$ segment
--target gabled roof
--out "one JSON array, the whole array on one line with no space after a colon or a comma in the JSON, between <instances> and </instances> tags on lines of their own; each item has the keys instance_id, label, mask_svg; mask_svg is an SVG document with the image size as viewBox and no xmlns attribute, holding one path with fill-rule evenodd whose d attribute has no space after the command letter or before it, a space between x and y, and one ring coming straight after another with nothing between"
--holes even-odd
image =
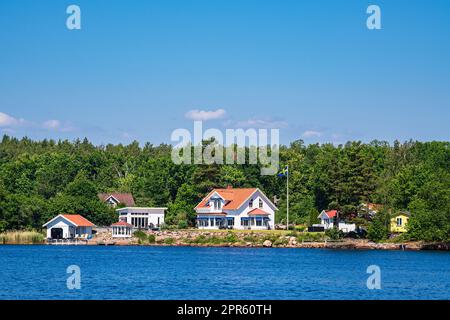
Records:
<instances>
[{"instance_id":1,"label":"gabled roof","mask_svg":"<svg viewBox=\"0 0 450 320\"><path fill-rule=\"evenodd\" d=\"M337 210L331 210L327 211L323 210L319 215L318 217L322 216L322 214L324 214L329 217L327 218L332 218L337 216Z\"/></svg>"},{"instance_id":2,"label":"gabled roof","mask_svg":"<svg viewBox=\"0 0 450 320\"><path fill-rule=\"evenodd\" d=\"M208 201L212 195L217 194L226 202L222 209L227 210L235 210L240 208L255 192L260 191L261 195L266 199L266 201L276 209L276 206L257 188L229 188L223 189L213 189L194 209L202 208L207 206Z\"/></svg>"},{"instance_id":3,"label":"gabled roof","mask_svg":"<svg viewBox=\"0 0 450 320\"><path fill-rule=\"evenodd\" d=\"M77 214L59 214L59 215L49 221L42 226L44 227L46 226L59 217L61 217L66 220L73 224L77 227L95 227L95 225L91 222L82 216Z\"/></svg>"},{"instance_id":4,"label":"gabled roof","mask_svg":"<svg viewBox=\"0 0 450 320\"><path fill-rule=\"evenodd\" d=\"M333 218L333 217L337 216L337 210L329 210L331 211L326 211L326 215L327 214L329 218Z\"/></svg>"},{"instance_id":5,"label":"gabled roof","mask_svg":"<svg viewBox=\"0 0 450 320\"><path fill-rule=\"evenodd\" d=\"M402 215L410 217L411 215L412 214L408 211L400 211L392 215L392 218L398 217L398 216Z\"/></svg>"},{"instance_id":6,"label":"gabled roof","mask_svg":"<svg viewBox=\"0 0 450 320\"><path fill-rule=\"evenodd\" d=\"M98 196L101 201L105 202L110 198L112 197L117 203L121 203L125 205L130 207L135 205L135 202L133 197L131 193L99 193Z\"/></svg>"}]
</instances>

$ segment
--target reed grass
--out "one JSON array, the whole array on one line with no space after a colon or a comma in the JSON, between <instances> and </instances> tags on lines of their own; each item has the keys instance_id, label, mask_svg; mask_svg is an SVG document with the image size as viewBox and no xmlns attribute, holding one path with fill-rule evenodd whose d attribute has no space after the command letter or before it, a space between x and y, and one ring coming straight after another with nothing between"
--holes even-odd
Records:
<instances>
[{"instance_id":1,"label":"reed grass","mask_svg":"<svg viewBox=\"0 0 450 320\"><path fill-rule=\"evenodd\" d=\"M45 239L45 235L40 232L36 231L9 231L0 234L0 244L39 244L44 243Z\"/></svg>"}]
</instances>

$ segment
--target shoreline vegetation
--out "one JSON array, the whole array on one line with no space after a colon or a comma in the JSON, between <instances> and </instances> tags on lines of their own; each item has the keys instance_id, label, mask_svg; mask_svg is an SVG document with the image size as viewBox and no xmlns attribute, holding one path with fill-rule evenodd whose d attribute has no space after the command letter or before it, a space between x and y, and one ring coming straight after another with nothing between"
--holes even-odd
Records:
<instances>
[{"instance_id":1,"label":"shoreline vegetation","mask_svg":"<svg viewBox=\"0 0 450 320\"><path fill-rule=\"evenodd\" d=\"M113 245L120 246L184 246L207 247L230 247L253 248L302 248L333 249L376 250L437 250L450 251L450 242L399 241L402 239L391 239L384 242L375 242L365 239L332 239L324 233L317 232L303 232L279 230L265 230L261 231L247 230L207 230L188 229L184 230L158 231L136 231L130 239L113 239L108 232L100 232L92 240L77 242L77 244L107 246ZM46 244L47 242L43 233L36 231L11 231L0 234L0 243L5 245L38 244Z\"/></svg>"},{"instance_id":2,"label":"shoreline vegetation","mask_svg":"<svg viewBox=\"0 0 450 320\"><path fill-rule=\"evenodd\" d=\"M173 147L166 144L156 145L135 141L127 145L118 144L94 145L87 139L71 141L33 140L25 137L20 139L4 135L0 142L0 233L16 230L41 230L43 224L60 214L79 214L97 226L109 226L118 221L117 212L97 196L103 192L131 193L137 207L167 207L164 222L168 229L181 230L196 227L196 206L213 188L258 188L277 204L274 224L287 225L287 204L286 181L276 175L264 176L259 173L264 164L175 164L172 159ZM402 212L408 216L400 241L423 241L427 243L449 242L450 236L450 141L422 141L390 142L374 140L370 142L350 141L344 144L305 144L301 139L279 147L280 167L289 166L289 225L311 226L318 223L318 214L324 210L337 210L340 221L354 224L367 232L366 237L376 243L388 242L397 232L391 228L394 219ZM201 145L214 151L219 142L205 139ZM234 146L234 152L249 157L251 149ZM9 243L19 236L10 234L3 241ZM368 204L376 205L376 212L372 214ZM16 241L31 242L36 240L25 238Z\"/></svg>"},{"instance_id":3,"label":"shoreline vegetation","mask_svg":"<svg viewBox=\"0 0 450 320\"><path fill-rule=\"evenodd\" d=\"M45 243L45 236L43 232L33 231L8 231L0 234L0 244L41 244Z\"/></svg>"}]
</instances>

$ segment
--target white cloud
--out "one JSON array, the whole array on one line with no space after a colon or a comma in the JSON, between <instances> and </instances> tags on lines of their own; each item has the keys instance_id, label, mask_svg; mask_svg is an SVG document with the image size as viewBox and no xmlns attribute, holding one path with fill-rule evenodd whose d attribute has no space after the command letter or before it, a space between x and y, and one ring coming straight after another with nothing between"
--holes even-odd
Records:
<instances>
[{"instance_id":1,"label":"white cloud","mask_svg":"<svg viewBox=\"0 0 450 320\"><path fill-rule=\"evenodd\" d=\"M43 122L39 122L29 121L22 118L16 118L0 111L0 128L3 128L1 132L16 132L12 129L20 130L20 128L34 131L38 130L48 130L64 132L74 131L75 129L70 123L66 122L63 123L59 120L53 119L47 120Z\"/></svg>"},{"instance_id":2,"label":"white cloud","mask_svg":"<svg viewBox=\"0 0 450 320\"><path fill-rule=\"evenodd\" d=\"M323 135L322 132L310 130L305 131L302 135L302 137L307 138L317 137L321 137Z\"/></svg>"},{"instance_id":3,"label":"white cloud","mask_svg":"<svg viewBox=\"0 0 450 320\"><path fill-rule=\"evenodd\" d=\"M214 111L210 111L194 109L189 111L185 114L185 117L192 120L197 120L204 121L218 119L223 118L227 112L223 109L218 109Z\"/></svg>"},{"instance_id":4,"label":"white cloud","mask_svg":"<svg viewBox=\"0 0 450 320\"><path fill-rule=\"evenodd\" d=\"M10 127L19 125L25 122L23 119L17 119L5 113L1 112L0 113L0 127Z\"/></svg>"},{"instance_id":5,"label":"white cloud","mask_svg":"<svg viewBox=\"0 0 450 320\"><path fill-rule=\"evenodd\" d=\"M61 122L58 120L48 120L43 123L43 127L46 129L53 130L59 129L61 126Z\"/></svg>"},{"instance_id":6,"label":"white cloud","mask_svg":"<svg viewBox=\"0 0 450 320\"><path fill-rule=\"evenodd\" d=\"M62 123L60 120L51 119L53 120L48 120L42 123L42 128L49 130L64 132L70 132L75 130L75 129L70 123L66 122Z\"/></svg>"},{"instance_id":7,"label":"white cloud","mask_svg":"<svg viewBox=\"0 0 450 320\"><path fill-rule=\"evenodd\" d=\"M288 123L284 121L268 119L248 119L248 120L232 122L234 121L228 121L223 124L226 126L232 126L238 128L251 128L272 129L286 128L288 127Z\"/></svg>"}]
</instances>

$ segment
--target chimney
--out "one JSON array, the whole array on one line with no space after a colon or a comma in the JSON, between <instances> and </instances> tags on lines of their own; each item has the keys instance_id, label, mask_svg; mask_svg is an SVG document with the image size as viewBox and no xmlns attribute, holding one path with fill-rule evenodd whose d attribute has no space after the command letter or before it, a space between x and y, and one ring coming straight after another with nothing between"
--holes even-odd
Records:
<instances>
[{"instance_id":1,"label":"chimney","mask_svg":"<svg viewBox=\"0 0 450 320\"><path fill-rule=\"evenodd\" d=\"M232 189L233 188L232 185L227 185L227 189Z\"/></svg>"}]
</instances>

